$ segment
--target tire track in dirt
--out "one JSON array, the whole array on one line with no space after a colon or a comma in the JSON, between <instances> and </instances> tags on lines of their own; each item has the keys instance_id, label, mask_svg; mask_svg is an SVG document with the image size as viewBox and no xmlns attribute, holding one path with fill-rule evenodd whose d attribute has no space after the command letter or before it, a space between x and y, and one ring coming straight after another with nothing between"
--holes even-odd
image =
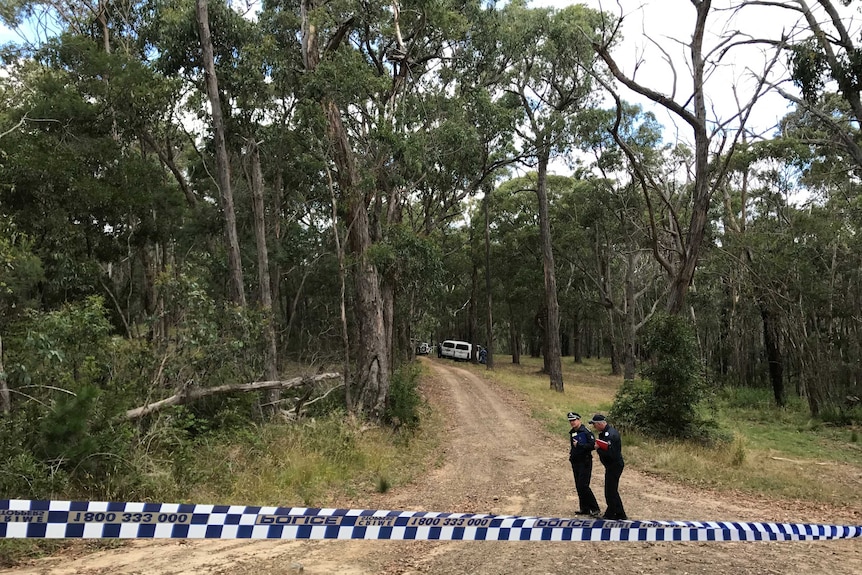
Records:
<instances>
[{"instance_id":1,"label":"tire track in dirt","mask_svg":"<svg viewBox=\"0 0 862 575\"><path fill-rule=\"evenodd\" d=\"M123 547L75 558L62 556L36 562L21 569L0 572L53 575L231 573L246 572L363 575L437 573L491 574L554 573L585 570L619 573L677 574L776 573L815 569L840 573L862 573L862 540L826 542L782 543L651 543L368 541L137 541ZM383 494L369 494L349 504L367 508L489 513L569 517L577 507L567 455L567 425L562 415L559 437L548 436L528 415L518 399L475 373L444 360L422 359L434 374L422 384L427 400L447 414L444 464L412 483ZM859 522L862 515L857 509L825 509L804 504L714 493L669 483L626 468L620 485L629 516L642 519L672 519L806 522ZM593 488L602 503L602 467L595 461Z\"/></svg>"}]
</instances>

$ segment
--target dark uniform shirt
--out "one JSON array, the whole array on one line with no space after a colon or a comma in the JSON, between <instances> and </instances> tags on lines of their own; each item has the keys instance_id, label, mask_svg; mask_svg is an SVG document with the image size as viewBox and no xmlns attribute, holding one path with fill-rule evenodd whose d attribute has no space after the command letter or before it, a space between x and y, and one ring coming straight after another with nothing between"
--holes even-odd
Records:
<instances>
[{"instance_id":1,"label":"dark uniform shirt","mask_svg":"<svg viewBox=\"0 0 862 575\"><path fill-rule=\"evenodd\" d=\"M592 432L581 423L577 428L572 427L569 429L570 437L570 461L581 461L591 457L591 453L595 448L595 438Z\"/></svg>"},{"instance_id":2,"label":"dark uniform shirt","mask_svg":"<svg viewBox=\"0 0 862 575\"><path fill-rule=\"evenodd\" d=\"M603 465L608 466L622 466L624 463L622 452L621 437L619 433L614 427L607 425L603 431L599 432L598 439L608 443L608 450L598 449L599 457Z\"/></svg>"}]
</instances>

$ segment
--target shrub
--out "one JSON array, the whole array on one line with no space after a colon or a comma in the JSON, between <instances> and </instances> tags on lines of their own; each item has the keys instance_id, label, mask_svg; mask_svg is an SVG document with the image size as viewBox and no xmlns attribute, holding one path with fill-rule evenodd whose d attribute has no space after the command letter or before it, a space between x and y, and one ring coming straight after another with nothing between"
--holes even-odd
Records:
<instances>
[{"instance_id":1,"label":"shrub","mask_svg":"<svg viewBox=\"0 0 862 575\"><path fill-rule=\"evenodd\" d=\"M700 418L697 411L698 405L704 397L704 388L698 351L693 329L681 316L661 314L655 316L646 324L642 333L645 358L641 370L645 382L627 381L618 392L611 410L612 418L620 425L635 428L647 435L655 436L656 422L661 422L662 435L666 435L668 426L672 428L676 437L690 438L709 442L715 435L716 429L714 425Z\"/></svg>"},{"instance_id":2,"label":"shrub","mask_svg":"<svg viewBox=\"0 0 862 575\"><path fill-rule=\"evenodd\" d=\"M391 381L389 398L384 415L384 421L396 427L403 426L411 431L419 425L419 409L422 403L421 397L418 391L418 382L421 371L418 365L413 363L407 363L398 368L393 374Z\"/></svg>"}]
</instances>

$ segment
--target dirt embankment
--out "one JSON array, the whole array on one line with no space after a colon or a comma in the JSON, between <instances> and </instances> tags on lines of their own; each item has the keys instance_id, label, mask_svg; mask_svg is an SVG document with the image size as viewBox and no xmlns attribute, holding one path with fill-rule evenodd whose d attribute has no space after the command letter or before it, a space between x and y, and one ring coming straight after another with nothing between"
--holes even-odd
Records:
<instances>
[{"instance_id":1,"label":"dirt embankment","mask_svg":"<svg viewBox=\"0 0 862 575\"><path fill-rule=\"evenodd\" d=\"M830 542L654 543L367 541L135 541L119 548L81 556L61 555L2 573L63 574L223 574L249 572L276 574L403 574L426 573L502 574L588 572L670 574L778 574L801 572L862 573L862 539ZM468 371L446 361L428 359L434 375L424 387L427 399L445 411L448 422L444 465L411 485L350 502L332 502L332 507L350 507L571 517L578 506L567 456L566 423L562 418L559 437L551 437L528 418L516 397ZM621 493L631 519L721 520L858 524L862 519L862 509L841 509L735 496L688 488L658 480L628 468L621 479ZM601 465L596 464L592 487L603 504ZM812 472L811 481L828 481L828 474Z\"/></svg>"}]
</instances>

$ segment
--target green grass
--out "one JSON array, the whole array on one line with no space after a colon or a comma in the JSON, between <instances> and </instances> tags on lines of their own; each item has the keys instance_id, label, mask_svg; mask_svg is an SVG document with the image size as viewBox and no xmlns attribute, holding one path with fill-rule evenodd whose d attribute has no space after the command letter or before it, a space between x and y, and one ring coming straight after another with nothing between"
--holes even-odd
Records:
<instances>
[{"instance_id":1,"label":"green grass","mask_svg":"<svg viewBox=\"0 0 862 575\"><path fill-rule=\"evenodd\" d=\"M444 426L441 414L424 405L419 408L422 421L420 430L412 432L403 427L398 432L386 427L371 426L356 419L337 414L290 424L266 424L221 435L215 434L176 454L173 460L166 455L142 454L145 487L134 500L186 503L295 506L350 506L354 497L383 492L409 482L438 463L441 454L438 448ZM69 547L91 550L122 544L111 540L92 542L27 539L23 540L0 540L0 568L11 567L25 560L46 556Z\"/></svg>"},{"instance_id":2,"label":"green grass","mask_svg":"<svg viewBox=\"0 0 862 575\"><path fill-rule=\"evenodd\" d=\"M234 504L295 506L332 506L337 501L345 501L362 494L384 491L412 480L414 476L426 467L438 444L438 433L427 433L439 423L439 417L426 411L422 433L414 434L406 430L396 431L383 427L370 427L355 419L334 416L289 426L268 426L261 429L261 441L265 449L250 449L241 444L219 444L201 449L196 460L201 472L197 486L188 495L189 501L206 502L230 502Z\"/></svg>"},{"instance_id":3,"label":"green grass","mask_svg":"<svg viewBox=\"0 0 862 575\"><path fill-rule=\"evenodd\" d=\"M675 440L673 426L659 421L655 422L656 428L666 427L666 439L647 438L633 432L624 433L624 450L627 463L637 469L672 481L721 490L737 490L755 494L862 508L862 491L858 487L858 478L862 468L862 448L857 427L831 425L810 417L806 403L793 397L783 409L775 407L770 390L736 388L719 393L705 411L731 441L709 447ZM549 389L549 378L539 371L542 366L541 358L522 357L520 366L507 363L508 356L499 356L492 372L483 366L468 366L482 376L497 381L524 400L525 407L550 433L562 435L568 431L564 413L573 410L584 416L609 411L617 388L622 384L622 377L610 376L610 366L606 361L588 360L576 365L570 358L563 358L564 393L560 394Z\"/></svg>"},{"instance_id":4,"label":"green grass","mask_svg":"<svg viewBox=\"0 0 862 575\"><path fill-rule=\"evenodd\" d=\"M575 366L569 358L564 358L564 392L561 394L551 389L548 376L539 372L543 366L541 358L522 357L520 366L507 363L508 356L500 356L493 372L486 370L485 366L469 365L484 377L492 378L525 398L533 417L541 422L549 432L559 432L561 421L565 432L569 428L564 415L569 411L577 411L587 420L594 412L605 411L611 406L615 392L621 380L608 375L608 365L597 360L587 360L580 366Z\"/></svg>"},{"instance_id":5,"label":"green grass","mask_svg":"<svg viewBox=\"0 0 862 575\"><path fill-rule=\"evenodd\" d=\"M421 427L414 432L372 426L338 414L288 425L264 425L228 436L213 436L183 454L182 461L148 459L148 487L142 497L154 501L296 506L347 506L356 498L408 483L440 461L439 439L445 427L441 413L421 406ZM675 440L673 426L666 426L667 439L659 440L628 432L623 437L626 462L634 468L672 481L712 488L862 508L862 495L858 478L862 472L862 448L857 427L828 425L809 416L805 403L795 398L784 408L776 408L768 390L733 389L720 393L711 404L711 414L732 441L711 448ZM569 431L565 413L574 410L586 418L596 412L608 412L622 377L611 376L608 362L590 359L575 365L570 358L563 358L565 392L551 391L548 377L540 373L541 358L522 357L521 366L509 363L506 356L498 356L493 372L481 365L459 364L511 391L526 411L553 434L563 436ZM21 559L52 553L67 542L0 541L0 566L11 566ZM173 471L181 467L187 483L178 481ZM661 429L665 422L654 422Z\"/></svg>"}]
</instances>

